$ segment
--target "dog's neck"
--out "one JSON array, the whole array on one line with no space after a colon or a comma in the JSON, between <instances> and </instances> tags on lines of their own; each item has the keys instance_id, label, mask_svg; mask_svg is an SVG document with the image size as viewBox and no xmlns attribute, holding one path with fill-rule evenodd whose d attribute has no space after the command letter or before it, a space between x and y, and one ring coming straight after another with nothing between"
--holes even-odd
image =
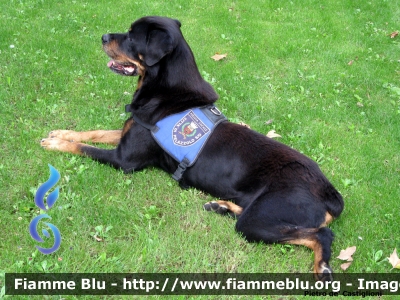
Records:
<instances>
[{"instance_id":1,"label":"dog's neck","mask_svg":"<svg viewBox=\"0 0 400 300\"><path fill-rule=\"evenodd\" d=\"M202 78L198 69L192 51L184 40L170 53L153 66L147 68L143 77L139 79L138 89L135 93L130 107L132 111L139 116L143 115L148 123L154 123L163 118L171 114L177 113L195 107L199 107L212 104L219 98L211 85Z\"/></svg>"}]
</instances>

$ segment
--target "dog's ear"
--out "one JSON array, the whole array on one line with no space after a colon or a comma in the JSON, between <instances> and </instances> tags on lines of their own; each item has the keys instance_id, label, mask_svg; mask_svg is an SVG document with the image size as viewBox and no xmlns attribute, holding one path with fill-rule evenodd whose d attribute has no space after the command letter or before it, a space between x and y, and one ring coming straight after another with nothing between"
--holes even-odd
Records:
<instances>
[{"instance_id":1,"label":"dog's ear","mask_svg":"<svg viewBox=\"0 0 400 300\"><path fill-rule=\"evenodd\" d=\"M180 27L181 27L181 22L179 20L175 19L174 18L175 23Z\"/></svg>"},{"instance_id":2,"label":"dog's ear","mask_svg":"<svg viewBox=\"0 0 400 300\"><path fill-rule=\"evenodd\" d=\"M172 52L173 48L173 43L172 38L166 31L156 29L151 31L148 37L147 41L145 59L144 57L145 62L148 66L152 66L157 63L166 55Z\"/></svg>"}]
</instances>

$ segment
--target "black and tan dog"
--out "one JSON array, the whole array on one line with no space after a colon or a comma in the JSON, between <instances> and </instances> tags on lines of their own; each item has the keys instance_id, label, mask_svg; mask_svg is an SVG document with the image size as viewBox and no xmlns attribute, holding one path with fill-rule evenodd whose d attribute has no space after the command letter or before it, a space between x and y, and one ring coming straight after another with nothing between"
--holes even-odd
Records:
<instances>
[{"instance_id":1,"label":"black and tan dog","mask_svg":"<svg viewBox=\"0 0 400 300\"><path fill-rule=\"evenodd\" d=\"M342 213L344 205L342 197L323 174L315 162L291 148L243 126L226 121L220 123L215 129L194 165L186 169L179 182L182 187L195 187L223 200L207 203L204 208L218 213L235 215L237 219L236 228L248 241L262 241L266 243L283 243L307 246L314 251L314 272L317 279L323 280L330 279L332 271L329 265L333 232L325 226ZM126 171L138 171L148 166L156 166L170 173L176 172L179 163L158 145L145 124L153 125L163 118L196 107L211 105L219 98L214 90L200 75L191 50L181 34L179 21L160 17L144 17L133 23L127 33L103 35L102 40L104 50L112 60L107 64L111 70L125 76L138 76L138 86L129 109L133 116L126 121L122 130L77 132L65 130L52 131L41 143L44 148L88 156L98 161ZM86 142L116 144L117 148L110 150L102 149L81 143Z\"/></svg>"}]
</instances>

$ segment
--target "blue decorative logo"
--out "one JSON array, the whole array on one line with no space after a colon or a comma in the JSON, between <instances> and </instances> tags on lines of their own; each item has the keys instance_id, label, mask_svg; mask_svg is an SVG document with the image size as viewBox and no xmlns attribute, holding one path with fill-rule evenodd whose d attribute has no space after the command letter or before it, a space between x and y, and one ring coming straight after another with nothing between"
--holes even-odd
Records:
<instances>
[{"instance_id":1,"label":"blue decorative logo","mask_svg":"<svg viewBox=\"0 0 400 300\"><path fill-rule=\"evenodd\" d=\"M50 171L50 176L48 180L39 187L35 195L35 202L36 206L45 211L46 211L52 207L56 201L59 195L59 186L47 196L47 209L44 202L44 197L47 192L59 181L60 177L59 173L53 166L49 165ZM61 235L57 227L49 223L44 223L49 227L53 233L54 237L54 245L50 248L44 248L37 246L35 247L44 254L50 254L56 251L60 247L61 241ZM32 238L39 242L43 243L44 241L39 235L37 231L37 226L40 220L44 218L52 218L46 214L41 214L32 220L29 226L29 230ZM49 233L45 228L42 231L46 238L51 237Z\"/></svg>"},{"instance_id":2,"label":"blue decorative logo","mask_svg":"<svg viewBox=\"0 0 400 300\"><path fill-rule=\"evenodd\" d=\"M200 119L192 110L181 119L181 120L176 123L173 129L173 143L176 145L185 147L190 146L194 144L210 131L210 130Z\"/></svg>"}]
</instances>

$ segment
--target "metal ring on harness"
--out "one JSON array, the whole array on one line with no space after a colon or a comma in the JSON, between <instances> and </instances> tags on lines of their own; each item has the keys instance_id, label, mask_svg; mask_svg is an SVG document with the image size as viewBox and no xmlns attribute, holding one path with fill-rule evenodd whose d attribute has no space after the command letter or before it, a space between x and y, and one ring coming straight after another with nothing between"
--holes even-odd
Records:
<instances>
[{"instance_id":1,"label":"metal ring on harness","mask_svg":"<svg viewBox=\"0 0 400 300\"><path fill-rule=\"evenodd\" d=\"M214 114L218 116L220 116L222 113L221 112L217 107L213 106L214 107L210 108L210 111Z\"/></svg>"}]
</instances>

